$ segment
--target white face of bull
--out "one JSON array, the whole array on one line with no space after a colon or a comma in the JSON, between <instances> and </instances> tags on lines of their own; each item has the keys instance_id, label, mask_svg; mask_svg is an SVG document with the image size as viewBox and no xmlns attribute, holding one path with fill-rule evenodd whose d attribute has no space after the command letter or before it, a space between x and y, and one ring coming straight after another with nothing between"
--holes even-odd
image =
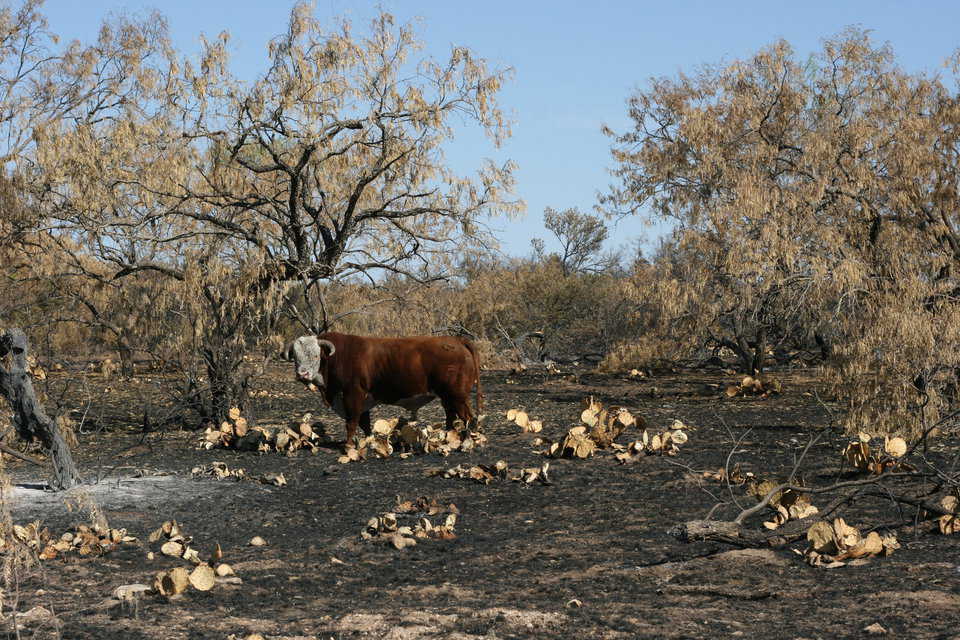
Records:
<instances>
[{"instance_id":1,"label":"white face of bull","mask_svg":"<svg viewBox=\"0 0 960 640\"><path fill-rule=\"evenodd\" d=\"M329 341L319 339L315 336L301 336L292 343L288 350L288 357L294 361L295 374L298 380L306 385L313 384L320 388L324 388L325 382L322 373L324 360L335 353L335 346Z\"/></svg>"}]
</instances>

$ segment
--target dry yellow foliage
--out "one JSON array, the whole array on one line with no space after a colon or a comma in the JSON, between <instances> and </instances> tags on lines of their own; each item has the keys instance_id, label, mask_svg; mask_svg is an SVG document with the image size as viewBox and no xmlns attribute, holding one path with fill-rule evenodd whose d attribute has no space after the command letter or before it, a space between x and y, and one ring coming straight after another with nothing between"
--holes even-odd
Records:
<instances>
[{"instance_id":1,"label":"dry yellow foliage","mask_svg":"<svg viewBox=\"0 0 960 640\"><path fill-rule=\"evenodd\" d=\"M847 561L867 558L882 555L889 555L900 546L893 534L882 536L874 531L864 536L854 527L849 525L841 518L836 518L832 523L817 521L807 531L808 548L802 553L809 564L825 568L834 568L844 566Z\"/></svg>"},{"instance_id":2,"label":"dry yellow foliage","mask_svg":"<svg viewBox=\"0 0 960 640\"><path fill-rule=\"evenodd\" d=\"M908 449L907 443L903 438L884 436L884 453L872 452L870 446L871 435L860 431L857 441L850 442L843 450L842 455L849 466L861 472L874 474L878 475L895 469L903 471L914 470L913 466L899 459L905 455Z\"/></svg>"},{"instance_id":3,"label":"dry yellow foliage","mask_svg":"<svg viewBox=\"0 0 960 640\"><path fill-rule=\"evenodd\" d=\"M455 528L458 511L454 504L444 506L425 498L420 498L416 501L400 501L398 496L398 502L393 510L369 519L366 525L361 531L360 536L362 540L383 542L398 550L417 545L417 539L450 540L456 538ZM426 516L444 515L442 523L434 523ZM400 520L413 522L414 516L417 520L411 525L402 524Z\"/></svg>"},{"instance_id":4,"label":"dry yellow foliage","mask_svg":"<svg viewBox=\"0 0 960 640\"><path fill-rule=\"evenodd\" d=\"M960 57L949 58L944 75L909 71L899 64L892 49L862 28L849 28L826 40L811 54L797 52L787 41L776 41L748 56L653 80L629 96L629 124L622 131L606 131L612 140L616 182L602 199L607 210L670 222L674 229L659 251L660 257L639 274L634 302L651 309L647 340L664 343L658 352L674 359L693 355L707 343L722 357L732 357L750 378L730 387L728 394L756 393L756 375L771 363L771 347L801 329L814 333L806 343L825 357L829 384L841 396L847 430L890 434L937 422L951 406L960 358L960 323L954 294L960 282L960 194L955 150L960 142L960 119L955 88L960 72Z\"/></svg>"},{"instance_id":5,"label":"dry yellow foliage","mask_svg":"<svg viewBox=\"0 0 960 640\"><path fill-rule=\"evenodd\" d=\"M938 526L940 533L948 535L960 532L960 509L957 508L960 506L960 500L954 495L947 495L942 498L940 504L944 509L953 513L953 515L943 515L938 518Z\"/></svg>"},{"instance_id":6,"label":"dry yellow foliage","mask_svg":"<svg viewBox=\"0 0 960 640\"><path fill-rule=\"evenodd\" d=\"M455 451L468 452L486 445L487 437L479 430L483 415L477 421L477 430L467 429L459 420L455 421L453 429L447 430L444 423L430 425L400 418L395 418L388 420L378 420L371 435L361 438L355 447L349 446L338 461L342 464L364 460L370 458L386 458L399 451L400 457L406 457L415 453L437 454L446 456Z\"/></svg>"},{"instance_id":7,"label":"dry yellow foliage","mask_svg":"<svg viewBox=\"0 0 960 640\"><path fill-rule=\"evenodd\" d=\"M509 409L506 414L507 420L513 422L520 427L523 432L538 433L542 431L543 425L541 420L531 419L527 412L519 409Z\"/></svg>"}]
</instances>

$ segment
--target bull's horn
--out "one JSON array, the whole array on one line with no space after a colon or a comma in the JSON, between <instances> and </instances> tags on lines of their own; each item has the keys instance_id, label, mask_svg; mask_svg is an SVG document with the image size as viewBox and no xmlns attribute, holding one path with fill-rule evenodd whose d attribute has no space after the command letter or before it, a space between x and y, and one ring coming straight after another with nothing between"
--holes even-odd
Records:
<instances>
[{"instance_id":1,"label":"bull's horn","mask_svg":"<svg viewBox=\"0 0 960 640\"><path fill-rule=\"evenodd\" d=\"M329 350L329 354L328 355L332 356L336 351L336 347L331 341L323 339L319 339L318 342L319 346L322 347L326 346Z\"/></svg>"}]
</instances>

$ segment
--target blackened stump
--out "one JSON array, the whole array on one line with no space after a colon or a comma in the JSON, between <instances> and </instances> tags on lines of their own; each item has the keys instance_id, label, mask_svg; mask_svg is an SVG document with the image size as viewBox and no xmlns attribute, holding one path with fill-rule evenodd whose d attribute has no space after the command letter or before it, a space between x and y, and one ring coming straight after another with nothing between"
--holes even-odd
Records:
<instances>
[{"instance_id":1,"label":"blackened stump","mask_svg":"<svg viewBox=\"0 0 960 640\"><path fill-rule=\"evenodd\" d=\"M0 334L0 359L10 355L9 367L5 367L0 360L0 394L7 399L14 413L13 422L19 437L28 442L36 438L49 452L53 467L53 476L52 486L59 490L66 490L80 484L81 480L68 446L53 421L48 417L43 408L37 400L31 377L27 370L27 356L28 348L26 336L21 329L10 329Z\"/></svg>"}]
</instances>

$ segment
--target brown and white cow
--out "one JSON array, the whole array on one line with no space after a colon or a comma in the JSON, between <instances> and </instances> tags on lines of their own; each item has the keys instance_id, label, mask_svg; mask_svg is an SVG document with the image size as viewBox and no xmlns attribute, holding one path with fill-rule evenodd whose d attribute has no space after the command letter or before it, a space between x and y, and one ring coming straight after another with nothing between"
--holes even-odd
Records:
<instances>
[{"instance_id":1,"label":"brown and white cow","mask_svg":"<svg viewBox=\"0 0 960 640\"><path fill-rule=\"evenodd\" d=\"M347 446L352 447L358 424L367 435L371 431L369 410L380 403L404 407L416 418L416 411L438 397L445 411L447 428L451 428L456 417L469 424L475 416L469 405L469 392L476 385L476 410L481 411L481 395L478 357L474 345L465 338L445 336L382 338L328 332L315 336L300 336L287 348L286 357L294 362L296 378L305 385L315 385L329 407L346 420Z\"/></svg>"}]
</instances>

